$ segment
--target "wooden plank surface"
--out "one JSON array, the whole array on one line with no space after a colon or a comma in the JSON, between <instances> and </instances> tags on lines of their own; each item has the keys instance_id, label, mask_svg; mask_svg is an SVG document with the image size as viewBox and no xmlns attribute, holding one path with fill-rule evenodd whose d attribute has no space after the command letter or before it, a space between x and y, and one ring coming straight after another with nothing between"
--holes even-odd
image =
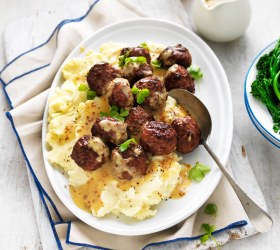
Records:
<instances>
[{"instance_id":1,"label":"wooden plank surface","mask_svg":"<svg viewBox=\"0 0 280 250\"><path fill-rule=\"evenodd\" d=\"M271 250L278 249L278 237L280 233L280 185L278 180L280 175L280 157L279 150L274 147L261 136L251 123L245 109L243 98L243 84L246 72L253 58L259 50L278 37L280 18L279 12L280 4L279 0L272 0L268 3L264 0L252 1L253 12L251 24L244 36L236 41L225 44L208 43L219 58L225 69L230 83L233 100L235 128L240 135L242 145L244 145L251 165L264 194L270 212L275 222L274 228L267 234L257 235L241 241L233 241L222 248L227 250L238 249L254 249L259 250L266 249ZM2 170L0 177L0 199L2 203L0 210L1 221L0 228L1 249L48 249L55 249L56 245L46 217L45 212L33 183L31 183L31 191L25 164L21 152L9 122L5 117L4 111L10 110L1 89L0 98L0 119L1 123L0 136L0 157ZM9 0L0 0L0 12L1 16L0 29L1 34L8 23L24 17L29 17L30 30L31 34L35 32L37 20L36 15L49 15L58 20L61 16L69 14L65 7L78 2L74 0L49 1L39 0L35 1L29 0ZM146 0L133 0L147 15L174 20L177 1L171 0L165 1L153 0L158 3L158 8L151 8L153 2ZM23 49L44 40L43 36L49 33L47 29L35 37L31 35L27 43L21 45ZM6 60L3 55L3 36L1 36L0 56L0 68L4 65ZM83 4L88 4L86 0L78 1ZM53 25L57 22L53 18ZM72 10L71 15L76 11ZM185 20L188 26L189 21ZM13 41L16 47L17 42ZM247 180L250 182L250 175ZM33 195L34 207L32 200Z\"/></svg>"}]
</instances>

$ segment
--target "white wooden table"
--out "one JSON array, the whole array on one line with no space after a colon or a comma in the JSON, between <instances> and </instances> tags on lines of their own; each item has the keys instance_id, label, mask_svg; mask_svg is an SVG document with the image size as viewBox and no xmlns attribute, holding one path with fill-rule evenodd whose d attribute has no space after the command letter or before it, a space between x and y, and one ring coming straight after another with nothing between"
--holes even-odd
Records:
<instances>
[{"instance_id":1,"label":"white wooden table","mask_svg":"<svg viewBox=\"0 0 280 250\"><path fill-rule=\"evenodd\" d=\"M233 241L223 247L224 250L235 249L273 250L279 248L280 222L280 157L279 150L266 141L252 125L246 112L243 97L243 84L246 72L254 56L265 46L280 36L280 13L280 0L259 0L252 2L253 14L251 24L245 35L238 40L227 44L217 44L208 42L224 66L229 80L233 98L234 116L234 125L240 136L252 166L263 192L270 212L275 222L273 229L268 234L257 235L241 241ZM0 119L1 123L0 130L0 164L1 168L0 181L0 198L1 202L0 209L0 249L55 249L55 242L48 224L44 219L44 210L39 201L38 197L33 205L26 167L20 149L9 122L5 117L5 113L9 108L1 88L0 95ZM30 0L0 0L0 30L1 34L8 23L23 17L33 15L42 11L55 11L70 4L77 3L77 0L51 0L47 1L41 0L34 1ZM161 9L151 10L139 0L134 0L136 4L150 13L160 17L162 13ZM0 69L6 64L3 51L3 36L0 36ZM42 242L40 238L38 227L43 228L45 236ZM34 210L34 205L39 215L40 225L37 225ZM174 13L167 13L171 16Z\"/></svg>"}]
</instances>

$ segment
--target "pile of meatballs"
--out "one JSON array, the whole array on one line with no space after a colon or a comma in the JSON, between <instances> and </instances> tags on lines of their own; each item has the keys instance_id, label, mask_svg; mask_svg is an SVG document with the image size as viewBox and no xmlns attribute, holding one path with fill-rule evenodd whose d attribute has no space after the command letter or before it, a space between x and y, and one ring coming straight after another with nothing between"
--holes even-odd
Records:
<instances>
[{"instance_id":1,"label":"pile of meatballs","mask_svg":"<svg viewBox=\"0 0 280 250\"><path fill-rule=\"evenodd\" d=\"M126 55L128 57L145 57L147 62L141 63L130 62L119 69L114 67L107 62L101 62L94 65L89 71L87 75L87 81L90 88L96 92L98 96L106 95L111 106L116 106L121 109L129 110L129 113L124 122L111 117L101 117L96 120L91 129L91 135L87 135L78 139L74 145L71 157L78 166L88 171L93 171L101 167L110 157L111 161L111 165L114 175L120 179L130 180L135 177L141 176L147 173L149 162L148 154L155 155L166 155L176 150L184 154L193 151L200 143L201 132L196 121L190 116L175 119L170 125L160 121L155 121L153 113L164 108L167 97L167 91L176 88L182 88L194 93L195 89L194 81L186 68L192 64L192 58L187 48L183 47L180 43L175 46L169 46L163 50L157 59L161 64L163 68L167 69L163 82L153 75L153 69L151 66L151 57L148 49L139 46L137 47L123 48L120 53L120 56ZM136 97L131 90L134 85L139 89L149 89L149 95L140 106L136 102ZM138 143L131 142L126 150L121 151L119 145L130 138L137 138Z\"/></svg>"}]
</instances>

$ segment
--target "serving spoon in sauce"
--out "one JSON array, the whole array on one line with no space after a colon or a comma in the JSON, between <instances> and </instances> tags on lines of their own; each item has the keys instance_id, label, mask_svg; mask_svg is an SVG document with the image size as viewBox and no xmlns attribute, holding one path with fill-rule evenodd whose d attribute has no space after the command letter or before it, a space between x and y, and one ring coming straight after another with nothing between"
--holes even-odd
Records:
<instances>
[{"instance_id":1,"label":"serving spoon in sauce","mask_svg":"<svg viewBox=\"0 0 280 250\"><path fill-rule=\"evenodd\" d=\"M201 131L201 143L205 148L216 163L233 188L238 197L242 204L251 222L257 231L262 233L269 231L273 224L272 218L261 208L245 193L240 186L231 175L225 167L220 161L216 155L211 149L207 143L207 140L211 132L212 124L211 117L208 110L202 102L194 95L188 91L181 89L174 89L169 91L168 95L172 97L181 105L187 109L198 123Z\"/></svg>"}]
</instances>

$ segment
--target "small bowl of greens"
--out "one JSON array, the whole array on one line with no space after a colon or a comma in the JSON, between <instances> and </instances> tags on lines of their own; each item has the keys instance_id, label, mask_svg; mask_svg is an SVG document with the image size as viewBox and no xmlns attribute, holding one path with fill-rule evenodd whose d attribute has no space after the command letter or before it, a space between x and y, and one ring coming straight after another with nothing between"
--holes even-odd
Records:
<instances>
[{"instance_id":1,"label":"small bowl of greens","mask_svg":"<svg viewBox=\"0 0 280 250\"><path fill-rule=\"evenodd\" d=\"M250 67L246 76L244 90L244 95L247 112L253 123L260 133L276 147L280 148L280 39L270 44L261 51L254 60Z\"/></svg>"}]
</instances>

